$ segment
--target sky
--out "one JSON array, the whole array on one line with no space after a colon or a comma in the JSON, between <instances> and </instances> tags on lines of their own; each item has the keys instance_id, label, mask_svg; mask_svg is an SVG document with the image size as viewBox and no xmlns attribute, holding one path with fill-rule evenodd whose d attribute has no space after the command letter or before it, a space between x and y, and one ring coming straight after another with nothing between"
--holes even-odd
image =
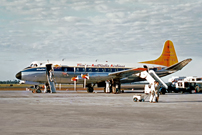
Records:
<instances>
[{"instance_id":1,"label":"sky","mask_svg":"<svg viewBox=\"0 0 202 135\"><path fill-rule=\"evenodd\" d=\"M180 71L165 78L163 78L165 81L172 76L197 76L202 77L202 52L201 54L202 46L202 1L200 0L128 0L1 0L0 5L0 63L1 67L0 74L0 80L14 80L16 73L29 65L32 61L41 60L39 61L55 60L59 61L63 59L67 62L72 61L76 63L86 61L94 63L96 59L100 62L107 61L119 64L126 63L134 64L134 68L137 62L156 59L160 56L164 44L166 40L171 40L174 44L179 62L190 57L194 60Z\"/></svg>"}]
</instances>

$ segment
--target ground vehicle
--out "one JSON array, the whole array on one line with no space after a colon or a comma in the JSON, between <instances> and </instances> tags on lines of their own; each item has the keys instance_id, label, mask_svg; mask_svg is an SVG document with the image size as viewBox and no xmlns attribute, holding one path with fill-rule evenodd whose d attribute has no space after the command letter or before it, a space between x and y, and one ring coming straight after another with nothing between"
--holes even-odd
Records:
<instances>
[{"instance_id":1,"label":"ground vehicle","mask_svg":"<svg viewBox=\"0 0 202 135\"><path fill-rule=\"evenodd\" d=\"M168 92L172 92L172 91L176 92L180 92L182 93L187 92L192 93L192 90L195 90L196 94L197 93L202 91L202 78L197 77L193 76L189 77L174 77L170 79L169 80L168 88Z\"/></svg>"},{"instance_id":2,"label":"ground vehicle","mask_svg":"<svg viewBox=\"0 0 202 135\"><path fill-rule=\"evenodd\" d=\"M193 84L195 92L198 93L198 92L202 92L202 78L200 77L187 77L187 79L186 80L191 83Z\"/></svg>"}]
</instances>

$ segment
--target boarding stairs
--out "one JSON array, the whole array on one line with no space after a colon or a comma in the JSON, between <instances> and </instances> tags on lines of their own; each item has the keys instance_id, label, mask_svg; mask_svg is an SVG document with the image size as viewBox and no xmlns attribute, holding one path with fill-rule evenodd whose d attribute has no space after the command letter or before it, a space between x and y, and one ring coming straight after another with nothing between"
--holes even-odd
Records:
<instances>
[{"instance_id":1,"label":"boarding stairs","mask_svg":"<svg viewBox=\"0 0 202 135\"><path fill-rule=\"evenodd\" d=\"M168 89L168 87L158 76L153 70L148 70L150 71L144 71L140 73L139 72L139 77L145 79L149 82L149 85L145 85L144 92L146 95L140 95L142 94L137 95L137 94L133 96L133 101L136 102L140 101L140 102L142 101L143 103L148 96L145 96L149 94L150 94L151 90L151 87L155 87L155 82L157 82L164 87L166 88L164 89Z\"/></svg>"},{"instance_id":2,"label":"boarding stairs","mask_svg":"<svg viewBox=\"0 0 202 135\"><path fill-rule=\"evenodd\" d=\"M156 71L150 70L149 69L149 73L152 78L157 82L160 82L158 83L166 88L164 89L168 89L168 87L163 80L161 80L159 76L154 72Z\"/></svg>"}]
</instances>

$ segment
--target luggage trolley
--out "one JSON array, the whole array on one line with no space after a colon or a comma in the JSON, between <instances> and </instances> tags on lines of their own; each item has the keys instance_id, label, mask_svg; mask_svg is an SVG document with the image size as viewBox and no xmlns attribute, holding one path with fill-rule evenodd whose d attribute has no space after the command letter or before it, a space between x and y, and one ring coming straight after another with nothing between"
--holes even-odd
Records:
<instances>
[{"instance_id":1,"label":"luggage trolley","mask_svg":"<svg viewBox=\"0 0 202 135\"><path fill-rule=\"evenodd\" d=\"M137 94L133 96L133 101L136 102L144 102L147 98L149 95L145 94L140 95L139 93L139 95Z\"/></svg>"},{"instance_id":2,"label":"luggage trolley","mask_svg":"<svg viewBox=\"0 0 202 135\"><path fill-rule=\"evenodd\" d=\"M146 94L135 94L133 97L133 101L136 102L144 102L147 98L149 96L151 89L150 91L150 86L149 85L145 85L144 89L144 93Z\"/></svg>"}]
</instances>

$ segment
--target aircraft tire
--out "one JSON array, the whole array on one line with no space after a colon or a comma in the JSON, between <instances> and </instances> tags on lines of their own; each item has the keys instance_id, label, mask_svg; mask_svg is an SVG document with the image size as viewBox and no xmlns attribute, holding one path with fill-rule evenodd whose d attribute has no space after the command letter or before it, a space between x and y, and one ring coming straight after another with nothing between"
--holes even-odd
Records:
<instances>
[{"instance_id":1,"label":"aircraft tire","mask_svg":"<svg viewBox=\"0 0 202 135\"><path fill-rule=\"evenodd\" d=\"M88 87L87 91L88 93L92 93L94 91L93 87Z\"/></svg>"},{"instance_id":2,"label":"aircraft tire","mask_svg":"<svg viewBox=\"0 0 202 135\"><path fill-rule=\"evenodd\" d=\"M41 93L41 91L42 90L38 89L37 88L36 93Z\"/></svg>"},{"instance_id":3,"label":"aircraft tire","mask_svg":"<svg viewBox=\"0 0 202 135\"><path fill-rule=\"evenodd\" d=\"M137 98L133 98L133 101L136 102L139 100Z\"/></svg>"}]
</instances>

